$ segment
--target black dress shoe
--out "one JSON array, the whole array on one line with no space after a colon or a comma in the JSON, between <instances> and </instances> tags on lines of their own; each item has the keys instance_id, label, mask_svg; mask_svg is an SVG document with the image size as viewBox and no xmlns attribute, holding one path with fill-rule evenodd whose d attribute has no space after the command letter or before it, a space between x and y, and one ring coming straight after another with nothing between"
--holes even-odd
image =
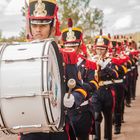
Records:
<instances>
[{"instance_id":1,"label":"black dress shoe","mask_svg":"<svg viewBox=\"0 0 140 140\"><path fill-rule=\"evenodd\" d=\"M130 107L132 106L128 103L126 103L126 107Z\"/></svg>"},{"instance_id":2,"label":"black dress shoe","mask_svg":"<svg viewBox=\"0 0 140 140\"><path fill-rule=\"evenodd\" d=\"M120 131L120 127L116 127L118 128L115 128L114 134L120 134L121 132Z\"/></svg>"}]
</instances>

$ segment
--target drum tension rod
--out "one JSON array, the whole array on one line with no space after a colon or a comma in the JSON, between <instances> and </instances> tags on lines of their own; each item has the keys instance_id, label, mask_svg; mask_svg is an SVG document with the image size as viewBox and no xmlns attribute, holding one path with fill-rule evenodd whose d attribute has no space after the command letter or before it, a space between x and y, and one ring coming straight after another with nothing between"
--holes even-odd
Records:
<instances>
[{"instance_id":1,"label":"drum tension rod","mask_svg":"<svg viewBox=\"0 0 140 140\"><path fill-rule=\"evenodd\" d=\"M45 62L48 62L48 55L45 55L40 58Z\"/></svg>"},{"instance_id":2,"label":"drum tension rod","mask_svg":"<svg viewBox=\"0 0 140 140\"><path fill-rule=\"evenodd\" d=\"M43 126L41 124L37 124L35 125L27 125L15 126L11 128L15 130L17 129L28 128L41 128Z\"/></svg>"},{"instance_id":3,"label":"drum tension rod","mask_svg":"<svg viewBox=\"0 0 140 140\"><path fill-rule=\"evenodd\" d=\"M48 124L50 125L48 125L49 127L56 126L59 120L59 118L55 121Z\"/></svg>"},{"instance_id":4,"label":"drum tension rod","mask_svg":"<svg viewBox=\"0 0 140 140\"><path fill-rule=\"evenodd\" d=\"M50 95L54 92L50 91L43 91L41 95L46 98L50 98Z\"/></svg>"}]
</instances>

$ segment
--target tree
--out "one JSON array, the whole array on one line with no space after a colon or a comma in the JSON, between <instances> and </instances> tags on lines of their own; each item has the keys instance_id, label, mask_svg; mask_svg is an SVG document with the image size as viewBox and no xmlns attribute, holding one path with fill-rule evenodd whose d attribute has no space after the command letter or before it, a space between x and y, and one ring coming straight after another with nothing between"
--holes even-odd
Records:
<instances>
[{"instance_id":1,"label":"tree","mask_svg":"<svg viewBox=\"0 0 140 140\"><path fill-rule=\"evenodd\" d=\"M0 40L2 37L2 31L0 29Z\"/></svg>"},{"instance_id":2,"label":"tree","mask_svg":"<svg viewBox=\"0 0 140 140\"><path fill-rule=\"evenodd\" d=\"M2 42L2 31L0 29L0 42Z\"/></svg>"},{"instance_id":3,"label":"tree","mask_svg":"<svg viewBox=\"0 0 140 140\"><path fill-rule=\"evenodd\" d=\"M58 0L59 6L59 15L61 22L61 29L66 28L67 26L67 20L70 16L72 18L74 22L74 26L76 26L82 28L84 31L85 38L87 39L91 38L92 35L93 37L93 33L99 31L99 30L102 26L103 22L103 11L99 9L95 8L91 8L90 5L90 0Z\"/></svg>"},{"instance_id":4,"label":"tree","mask_svg":"<svg viewBox=\"0 0 140 140\"><path fill-rule=\"evenodd\" d=\"M19 41L26 41L26 29L24 28L23 27L19 34L19 39L18 37ZM22 12L22 16L25 17L26 15L26 8L28 7L22 7L21 12ZM26 22L26 19L24 19L24 22Z\"/></svg>"}]
</instances>

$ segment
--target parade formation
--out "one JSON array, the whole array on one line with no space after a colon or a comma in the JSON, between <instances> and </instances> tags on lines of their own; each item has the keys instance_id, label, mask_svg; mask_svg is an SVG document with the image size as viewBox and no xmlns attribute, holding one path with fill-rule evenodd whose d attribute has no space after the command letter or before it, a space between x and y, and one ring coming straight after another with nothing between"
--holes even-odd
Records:
<instances>
[{"instance_id":1,"label":"parade formation","mask_svg":"<svg viewBox=\"0 0 140 140\"><path fill-rule=\"evenodd\" d=\"M133 38L122 35L106 35L102 29L94 39L94 44L91 44L92 48L87 48L83 37L84 31L73 24L73 19L71 18L66 19L67 27L60 31L60 25L58 17L58 8L56 0L29 0L26 6L28 7L27 18L27 38L28 42L16 44L2 44L0 48L0 68L1 72L0 87L1 85L0 98L1 105L0 112L0 129L6 134L17 134L20 136L20 140L89 140L90 135L93 140L101 140L101 124L104 119L104 140L112 140L112 128L115 135L119 135L121 132L122 124L125 120L125 115L124 111L126 107L131 107L131 101L136 99L136 85L138 77L138 68L139 52L137 49L136 43ZM52 38L54 36L61 36L60 40L58 41ZM13 116L10 120L8 115ZM62 42L61 44L58 44L59 41Z\"/></svg>"}]
</instances>

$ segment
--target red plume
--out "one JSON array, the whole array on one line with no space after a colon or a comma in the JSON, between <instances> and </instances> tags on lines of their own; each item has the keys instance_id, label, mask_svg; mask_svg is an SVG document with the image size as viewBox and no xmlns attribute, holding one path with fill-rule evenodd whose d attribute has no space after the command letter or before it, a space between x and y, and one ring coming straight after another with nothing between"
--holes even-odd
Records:
<instances>
[{"instance_id":1,"label":"red plume","mask_svg":"<svg viewBox=\"0 0 140 140\"><path fill-rule=\"evenodd\" d=\"M108 34L108 38L111 39L111 36L109 32Z\"/></svg>"},{"instance_id":2,"label":"red plume","mask_svg":"<svg viewBox=\"0 0 140 140\"><path fill-rule=\"evenodd\" d=\"M59 23L57 12L58 12L58 8L57 6L56 15L56 26L55 24L56 27L55 36L60 36L61 35L60 26L60 21Z\"/></svg>"},{"instance_id":3,"label":"red plume","mask_svg":"<svg viewBox=\"0 0 140 140\"><path fill-rule=\"evenodd\" d=\"M73 22L71 18L68 18L68 27L71 28L72 28L73 24Z\"/></svg>"},{"instance_id":4,"label":"red plume","mask_svg":"<svg viewBox=\"0 0 140 140\"><path fill-rule=\"evenodd\" d=\"M117 39L119 39L119 35L117 35Z\"/></svg>"},{"instance_id":5,"label":"red plume","mask_svg":"<svg viewBox=\"0 0 140 140\"><path fill-rule=\"evenodd\" d=\"M104 34L103 33L101 28L100 31L100 35Z\"/></svg>"}]
</instances>

